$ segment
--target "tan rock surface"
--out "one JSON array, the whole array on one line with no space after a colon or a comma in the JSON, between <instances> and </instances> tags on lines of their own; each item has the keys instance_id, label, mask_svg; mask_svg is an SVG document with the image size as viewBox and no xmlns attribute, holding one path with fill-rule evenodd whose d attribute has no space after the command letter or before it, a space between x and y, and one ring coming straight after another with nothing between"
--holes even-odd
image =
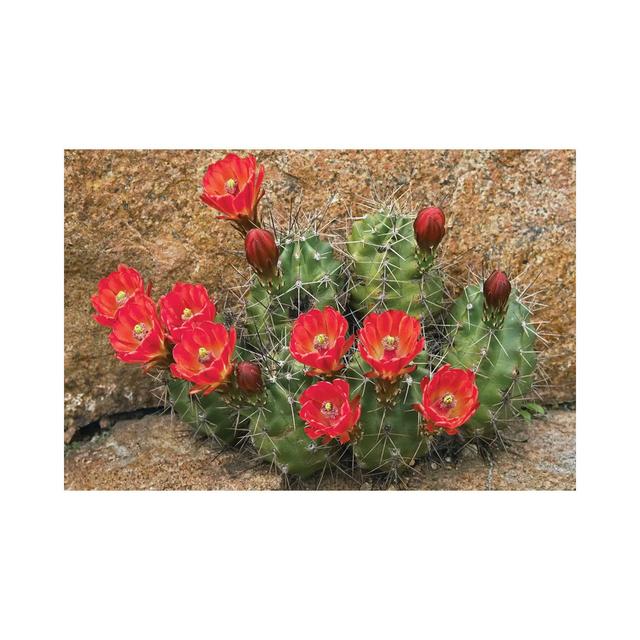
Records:
<instances>
[{"instance_id":1,"label":"tan rock surface","mask_svg":"<svg viewBox=\"0 0 640 640\"><path fill-rule=\"evenodd\" d=\"M229 450L221 453L208 442L195 438L187 425L168 415L155 414L139 419L118 422L111 430L98 434L90 441L71 443L65 450L65 488L71 490L101 489L212 490L275 490L284 486L278 474L265 464L254 462L249 451ZM418 465L415 473L405 478L406 488L420 490L575 490L576 481L575 438L575 411L553 410L545 417L523 428L517 439L527 441L515 445L512 451L498 453L492 467L488 467L475 455L465 455L456 468L450 466L433 469L425 464ZM363 485L340 473L324 475L321 489L347 489L380 488L385 485L373 483ZM300 489L317 489L318 477L293 486Z\"/></svg>"},{"instance_id":2,"label":"tan rock surface","mask_svg":"<svg viewBox=\"0 0 640 640\"><path fill-rule=\"evenodd\" d=\"M295 198L307 212L324 206L332 194L339 195L327 214L341 219L349 207L359 212L358 199L371 197L372 190L387 195L399 187L410 185L414 204L446 203L449 231L443 245L448 260L457 261L451 273L459 282L467 280L466 265L478 273L500 266L515 275L527 269L524 279L534 280L539 302L546 305L537 315L547 332L542 361L549 384L542 389L543 400L550 403L575 400L575 153L571 151L262 151L253 151L266 167L264 210L285 218ZM99 279L124 262L139 269L160 295L178 279L205 283L216 298L224 301L226 289L244 280L229 265L247 273L240 251L243 244L228 225L215 220L212 211L198 201L202 173L210 162L223 156L224 151L110 151L66 151L65 156L65 428L68 441L76 429L109 414L156 404L149 379L142 376L137 368L117 362L106 340L107 331L94 323L89 299Z\"/></svg>"}]
</instances>

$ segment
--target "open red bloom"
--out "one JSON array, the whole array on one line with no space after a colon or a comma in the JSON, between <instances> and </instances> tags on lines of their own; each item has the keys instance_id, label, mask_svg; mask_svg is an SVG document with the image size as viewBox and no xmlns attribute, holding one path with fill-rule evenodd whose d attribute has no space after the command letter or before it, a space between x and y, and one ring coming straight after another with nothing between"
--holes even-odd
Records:
<instances>
[{"instance_id":1,"label":"open red bloom","mask_svg":"<svg viewBox=\"0 0 640 640\"><path fill-rule=\"evenodd\" d=\"M290 352L296 360L313 368L308 371L308 375L330 375L343 368L342 358L352 345L355 337L345 338L348 327L347 321L341 314L331 307L327 307L322 310L315 309L300 315L293 325L290 343Z\"/></svg>"},{"instance_id":2,"label":"open red bloom","mask_svg":"<svg viewBox=\"0 0 640 640\"><path fill-rule=\"evenodd\" d=\"M91 302L97 313L94 318L97 322L105 326L112 326L114 322L117 311L124 306L127 301L137 293L144 293L144 285L142 277L136 269L120 264L117 269L108 276L99 281L97 293L91 297Z\"/></svg>"},{"instance_id":3,"label":"open red bloom","mask_svg":"<svg viewBox=\"0 0 640 640\"><path fill-rule=\"evenodd\" d=\"M156 310L156 304L151 298L143 293L137 293L117 312L109 339L119 359L125 362L134 363L145 363L147 367L164 362L168 355L168 351L162 326Z\"/></svg>"},{"instance_id":4,"label":"open red bloom","mask_svg":"<svg viewBox=\"0 0 640 640\"><path fill-rule=\"evenodd\" d=\"M300 397L301 408L299 415L306 423L305 432L313 441L321 437L325 443L332 438L337 438L342 444L350 439L350 432L359 420L361 411L359 396L351 400L349 386L347 382L341 379L336 379L331 382L323 381L316 383L305 390Z\"/></svg>"},{"instance_id":5,"label":"open red bloom","mask_svg":"<svg viewBox=\"0 0 640 640\"><path fill-rule=\"evenodd\" d=\"M184 379L193 383L190 393L202 392L206 396L226 381L233 372L232 358L236 341L236 332L233 326L228 332L224 325L208 321L204 321L197 324L192 324L184 328L180 340L173 350L173 357L176 362L169 367L174 377Z\"/></svg>"},{"instance_id":6,"label":"open red bloom","mask_svg":"<svg viewBox=\"0 0 640 640\"><path fill-rule=\"evenodd\" d=\"M415 366L407 366L424 347L426 341L421 335L420 322L415 318L397 310L390 310L380 314L370 313L365 317L363 326L358 335L359 339L358 348L364 360L372 367L373 371L366 373L368 377L392 380L400 376L413 371Z\"/></svg>"},{"instance_id":7,"label":"open red bloom","mask_svg":"<svg viewBox=\"0 0 640 640\"><path fill-rule=\"evenodd\" d=\"M203 321L213 321L216 313L215 305L209 296L206 289L203 285L178 282L173 287L170 292L159 299L160 316L174 341L178 341L185 328L193 324Z\"/></svg>"},{"instance_id":8,"label":"open red bloom","mask_svg":"<svg viewBox=\"0 0 640 640\"><path fill-rule=\"evenodd\" d=\"M223 214L219 218L238 221L244 223L256 220L257 206L262 194L261 187L264 176L264 165L257 166L255 157L250 155L245 158L241 158L235 154L230 153L220 160L210 165L205 172L203 179L203 191L201 198L203 202Z\"/></svg>"},{"instance_id":9,"label":"open red bloom","mask_svg":"<svg viewBox=\"0 0 640 640\"><path fill-rule=\"evenodd\" d=\"M421 381L422 397L422 403L417 403L411 406L423 415L425 422L425 428L432 433L443 428L450 435L457 434L458 428L467 422L474 414L479 407L478 390L475 381L475 373L471 370L451 368L448 364L438 369L431 379L427 376Z\"/></svg>"}]
</instances>

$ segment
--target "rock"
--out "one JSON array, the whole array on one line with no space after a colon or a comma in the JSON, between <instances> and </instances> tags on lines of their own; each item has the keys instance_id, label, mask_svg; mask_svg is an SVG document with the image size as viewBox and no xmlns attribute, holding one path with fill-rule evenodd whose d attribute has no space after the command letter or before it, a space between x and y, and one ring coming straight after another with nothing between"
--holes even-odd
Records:
<instances>
[{"instance_id":1,"label":"rock","mask_svg":"<svg viewBox=\"0 0 640 640\"><path fill-rule=\"evenodd\" d=\"M414 205L444 204L449 229L442 246L454 280L460 284L468 279L467 266L476 274L499 266L514 275L526 271L522 281L535 281L532 288L543 306L535 317L545 322L542 363L548 382L541 390L542 401L551 403L575 400L575 155L574 151L280 151L253 151L266 167L264 213L285 220L296 203L308 212L322 208L336 194L326 216L341 233L347 208L358 214L366 209L363 201L375 192L389 194L401 186L410 186ZM117 362L106 339L108 331L94 323L89 299L99 280L123 262L139 269L147 281L153 281L156 296L166 292L176 280L202 282L219 301L235 299L229 288L244 283L248 274L240 238L199 200L201 177L208 163L223 156L226 151L66 151L65 155L65 422L67 442L78 428L110 414L159 405L153 391L156 383L137 368Z\"/></svg>"},{"instance_id":2,"label":"rock","mask_svg":"<svg viewBox=\"0 0 640 640\"><path fill-rule=\"evenodd\" d=\"M221 452L205 441L195 438L188 426L169 415L152 414L140 419L119 421L109 432L102 432L88 442L75 442L67 446L65 452L65 488L70 490L105 489L158 489L169 490L190 489L275 490L283 487L280 476L266 464L256 463L249 451L228 450ZM399 484L360 483L343 473L325 473L321 489L368 490L386 488L421 490L549 490L575 490L576 478L575 449L575 411L553 410L544 418L535 420L530 426L523 425L517 439L526 441L513 446L513 451L497 453L492 467L487 467L478 456L464 456L455 468L438 467L433 471L427 463L416 463L415 473L407 473ZM318 478L312 478L294 487L298 489L317 489Z\"/></svg>"}]
</instances>

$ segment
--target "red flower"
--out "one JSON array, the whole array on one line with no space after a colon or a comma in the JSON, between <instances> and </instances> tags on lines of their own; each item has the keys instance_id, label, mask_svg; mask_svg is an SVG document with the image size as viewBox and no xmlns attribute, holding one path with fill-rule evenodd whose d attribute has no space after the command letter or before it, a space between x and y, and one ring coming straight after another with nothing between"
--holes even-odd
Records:
<instances>
[{"instance_id":1,"label":"red flower","mask_svg":"<svg viewBox=\"0 0 640 640\"><path fill-rule=\"evenodd\" d=\"M99 281L97 293L91 297L91 302L97 313L93 318L100 324L106 326L112 326L114 322L117 311L124 306L127 301L137 293L144 293L144 285L142 277L136 269L120 264L117 269L108 276ZM150 287L146 294L150 294Z\"/></svg>"},{"instance_id":2,"label":"red flower","mask_svg":"<svg viewBox=\"0 0 640 640\"><path fill-rule=\"evenodd\" d=\"M301 314L293 324L290 345L290 352L296 360L311 367L307 375L333 374L344 367L342 359L353 343L355 336L345 337L348 327L347 321L341 314L331 307L327 307L323 310L314 310Z\"/></svg>"},{"instance_id":3,"label":"red flower","mask_svg":"<svg viewBox=\"0 0 640 640\"><path fill-rule=\"evenodd\" d=\"M161 364L168 356L168 351L162 326L156 311L156 305L152 299L143 293L137 293L117 312L109 339L119 359L125 362L146 364L147 368L155 364Z\"/></svg>"},{"instance_id":4,"label":"red flower","mask_svg":"<svg viewBox=\"0 0 640 640\"><path fill-rule=\"evenodd\" d=\"M415 318L397 310L390 310L379 314L371 313L365 317L363 328L360 330L358 348L363 358L373 369L367 376L373 378L377 377L388 380L392 380L400 376L413 371L416 366L407 366L424 347L425 339L421 337L420 322Z\"/></svg>"},{"instance_id":5,"label":"red flower","mask_svg":"<svg viewBox=\"0 0 640 640\"><path fill-rule=\"evenodd\" d=\"M350 439L349 433L359 420L361 411L359 396L351 400L349 386L347 382L341 379L337 379L331 382L322 381L315 384L306 389L300 397L301 408L299 415L307 424L304 429L306 433L313 441L321 437L326 444L331 438L337 438L342 444Z\"/></svg>"},{"instance_id":6,"label":"red flower","mask_svg":"<svg viewBox=\"0 0 640 640\"><path fill-rule=\"evenodd\" d=\"M260 366L258 364L251 362L241 362L236 365L236 380L238 388L245 393L250 394L261 392L263 388L263 383Z\"/></svg>"},{"instance_id":7,"label":"red flower","mask_svg":"<svg viewBox=\"0 0 640 640\"><path fill-rule=\"evenodd\" d=\"M192 324L185 328L178 343L173 350L173 357L176 362L169 367L174 377L187 380L195 384L189 393L203 392L203 395L208 395L227 380L233 371L232 358L236 341L236 333L233 327L228 332L224 325L208 321L204 321L197 324Z\"/></svg>"},{"instance_id":8,"label":"red flower","mask_svg":"<svg viewBox=\"0 0 640 640\"><path fill-rule=\"evenodd\" d=\"M178 281L173 287L170 292L159 299L160 315L173 340L177 342L185 329L192 324L202 321L213 321L216 314L215 305L210 298L205 287L199 284L195 285Z\"/></svg>"},{"instance_id":9,"label":"red flower","mask_svg":"<svg viewBox=\"0 0 640 640\"><path fill-rule=\"evenodd\" d=\"M248 262L262 279L268 281L272 279L276 276L279 253L273 234L265 229L257 228L253 228L245 235L245 249L246 257Z\"/></svg>"},{"instance_id":10,"label":"red flower","mask_svg":"<svg viewBox=\"0 0 640 640\"><path fill-rule=\"evenodd\" d=\"M478 390L475 381L475 372L465 369L454 369L447 364L438 369L431 379L426 375L421 382L422 402L411 405L422 414L425 420L425 427L431 434L441 428L449 435L456 435L459 427L466 423L474 414L479 407Z\"/></svg>"},{"instance_id":11,"label":"red flower","mask_svg":"<svg viewBox=\"0 0 640 640\"><path fill-rule=\"evenodd\" d=\"M504 313L507 307L509 298L511 291L511 285L508 278L503 271L494 270L484 283L483 288L484 297L486 304L490 310L499 313Z\"/></svg>"},{"instance_id":12,"label":"red flower","mask_svg":"<svg viewBox=\"0 0 640 640\"><path fill-rule=\"evenodd\" d=\"M427 252L436 247L441 241L445 234L445 217L442 211L436 207L430 207L421 210L418 214L414 222L414 231L417 244L422 251Z\"/></svg>"},{"instance_id":13,"label":"red flower","mask_svg":"<svg viewBox=\"0 0 640 640\"><path fill-rule=\"evenodd\" d=\"M240 222L246 228L257 225L249 224L256 221L258 203L263 194L261 187L264 176L264 165L257 167L255 157L250 155L245 158L241 158L235 154L229 153L221 160L210 165L203 176L203 192L201 196L202 201L223 214L219 218Z\"/></svg>"}]
</instances>

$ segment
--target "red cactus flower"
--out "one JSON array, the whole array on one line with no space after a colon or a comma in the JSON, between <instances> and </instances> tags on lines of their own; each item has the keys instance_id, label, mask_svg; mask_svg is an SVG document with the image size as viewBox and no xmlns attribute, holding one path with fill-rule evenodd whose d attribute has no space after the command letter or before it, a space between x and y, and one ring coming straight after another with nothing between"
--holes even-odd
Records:
<instances>
[{"instance_id":1,"label":"red cactus flower","mask_svg":"<svg viewBox=\"0 0 640 640\"><path fill-rule=\"evenodd\" d=\"M233 327L228 332L224 325L208 321L204 321L197 324L192 324L185 328L181 335L180 340L173 349L173 357L176 362L169 367L174 377L184 379L193 383L190 393L202 392L206 396L225 382L233 372L232 358L236 341L236 333Z\"/></svg>"},{"instance_id":2,"label":"red cactus flower","mask_svg":"<svg viewBox=\"0 0 640 640\"><path fill-rule=\"evenodd\" d=\"M263 383L260 366L258 364L251 362L241 362L236 365L236 380L238 388L242 391L248 394L259 393L263 388Z\"/></svg>"},{"instance_id":3,"label":"red cactus flower","mask_svg":"<svg viewBox=\"0 0 640 640\"><path fill-rule=\"evenodd\" d=\"M115 271L99 281L97 293L91 297L91 302L97 313L93 318L100 324L109 327L113 325L117 311L124 306L127 301L138 293L144 293L144 285L142 277L137 270L121 263ZM146 294L150 295L150 286Z\"/></svg>"},{"instance_id":4,"label":"red cactus flower","mask_svg":"<svg viewBox=\"0 0 640 640\"><path fill-rule=\"evenodd\" d=\"M159 299L160 315L173 340L177 342L185 329L192 324L204 321L213 321L216 314L216 308L207 291L203 285L178 282L173 287L170 292Z\"/></svg>"},{"instance_id":5,"label":"red cactus flower","mask_svg":"<svg viewBox=\"0 0 640 640\"><path fill-rule=\"evenodd\" d=\"M261 187L264 176L264 165L257 166L255 157L251 155L242 158L230 152L222 159L210 165L205 172L203 179L203 192L201 196L202 201L223 214L217 218L240 222L245 228L251 228L257 217L257 205L263 194Z\"/></svg>"},{"instance_id":6,"label":"red cactus flower","mask_svg":"<svg viewBox=\"0 0 640 640\"><path fill-rule=\"evenodd\" d=\"M511 285L508 278L503 271L494 270L484 283L483 290L485 301L490 310L499 313L503 313L506 309L511 291Z\"/></svg>"},{"instance_id":7,"label":"red cactus flower","mask_svg":"<svg viewBox=\"0 0 640 640\"><path fill-rule=\"evenodd\" d=\"M306 422L305 433L313 440L320 438L326 443L332 438L338 439L340 443L346 443L350 438L350 432L359 420L361 411L359 395L350 400L350 391L348 383L340 378L331 382L321 381L307 388L300 396L301 409L299 415Z\"/></svg>"},{"instance_id":8,"label":"red cactus flower","mask_svg":"<svg viewBox=\"0 0 640 640\"><path fill-rule=\"evenodd\" d=\"M148 296L143 293L137 293L117 312L109 339L119 359L129 363L143 363L147 368L165 363L168 357L168 350L162 325L158 316L155 302Z\"/></svg>"},{"instance_id":9,"label":"red cactus flower","mask_svg":"<svg viewBox=\"0 0 640 640\"><path fill-rule=\"evenodd\" d=\"M312 368L308 371L308 375L331 375L344 367L342 359L353 343L355 336L345 338L348 327L347 321L341 314L331 307L327 307L322 310L315 309L300 315L293 325L290 343L290 352L296 360Z\"/></svg>"},{"instance_id":10,"label":"red cactus flower","mask_svg":"<svg viewBox=\"0 0 640 640\"><path fill-rule=\"evenodd\" d=\"M365 317L363 326L358 335L359 339L358 348L364 360L372 367L373 371L366 373L368 377L392 380L400 376L413 371L415 366L407 366L424 347L425 339L421 337L420 322L415 318L397 310L390 310L380 314L370 313Z\"/></svg>"},{"instance_id":11,"label":"red cactus flower","mask_svg":"<svg viewBox=\"0 0 640 640\"><path fill-rule=\"evenodd\" d=\"M438 369L431 379L426 375L421 382L422 403L417 403L412 405L415 410L421 413L425 420L425 429L431 433L443 428L450 435L458 434L458 428L466 423L474 414L479 407L478 390L475 381L475 373L470 370L452 368L447 364Z\"/></svg>"},{"instance_id":12,"label":"red cactus flower","mask_svg":"<svg viewBox=\"0 0 640 640\"><path fill-rule=\"evenodd\" d=\"M445 234L445 217L441 209L434 207L429 207L421 210L418 214L414 222L414 231L417 244L422 251L427 252L436 247L441 241Z\"/></svg>"},{"instance_id":13,"label":"red cactus flower","mask_svg":"<svg viewBox=\"0 0 640 640\"><path fill-rule=\"evenodd\" d=\"M279 253L273 234L265 229L257 228L249 230L245 237L245 251L247 260L259 276L264 280L269 281L276 276Z\"/></svg>"}]
</instances>

